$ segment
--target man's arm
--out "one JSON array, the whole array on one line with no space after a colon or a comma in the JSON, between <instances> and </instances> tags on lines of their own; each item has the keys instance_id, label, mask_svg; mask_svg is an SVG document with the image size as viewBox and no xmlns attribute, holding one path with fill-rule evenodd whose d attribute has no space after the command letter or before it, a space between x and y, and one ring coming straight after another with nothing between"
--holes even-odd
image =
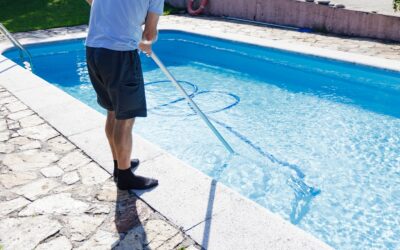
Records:
<instances>
[{"instance_id":1,"label":"man's arm","mask_svg":"<svg viewBox=\"0 0 400 250\"><path fill-rule=\"evenodd\" d=\"M156 39L157 35L157 27L159 19L159 15L155 13L149 12L146 18L144 31L142 36L143 40L152 41Z\"/></svg>"},{"instance_id":2,"label":"man's arm","mask_svg":"<svg viewBox=\"0 0 400 250\"><path fill-rule=\"evenodd\" d=\"M157 27L160 15L156 13L150 12L148 12L145 22L145 26L142 37L142 40L139 45L140 50L144 51L147 55L151 55L152 50L151 49L152 42L157 39Z\"/></svg>"},{"instance_id":3,"label":"man's arm","mask_svg":"<svg viewBox=\"0 0 400 250\"><path fill-rule=\"evenodd\" d=\"M92 5L92 1L94 0L86 0L89 5Z\"/></svg>"}]
</instances>

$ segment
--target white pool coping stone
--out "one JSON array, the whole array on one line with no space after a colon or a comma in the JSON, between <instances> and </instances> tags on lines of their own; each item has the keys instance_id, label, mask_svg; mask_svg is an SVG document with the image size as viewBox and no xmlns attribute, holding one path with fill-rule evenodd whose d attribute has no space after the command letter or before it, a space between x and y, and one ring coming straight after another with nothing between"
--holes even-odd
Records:
<instances>
[{"instance_id":1,"label":"white pool coping stone","mask_svg":"<svg viewBox=\"0 0 400 250\"><path fill-rule=\"evenodd\" d=\"M328 245L261 206L211 178L137 135L134 135L134 155L142 160L141 166L137 169L138 174L159 178L160 185L150 192L135 192L147 203L185 231L189 235L196 241L208 249L316 249L332 249ZM105 117L93 109L37 76L17 65L0 54L0 84L15 95L23 102L47 121L56 129L79 147L109 172L112 173L111 157L103 128ZM291 51L306 54L324 57L391 70L400 71L400 62L386 59L381 59L349 53L296 45L262 39L251 38L232 34L210 32L206 29L200 28L195 31L189 30L183 26L170 26L161 24L159 29L183 31ZM19 40L24 44L49 42L81 38L85 37L86 32L69 33L60 31L58 35L32 37ZM9 44L5 42L0 42L0 53L9 48Z\"/></svg>"}]
</instances>

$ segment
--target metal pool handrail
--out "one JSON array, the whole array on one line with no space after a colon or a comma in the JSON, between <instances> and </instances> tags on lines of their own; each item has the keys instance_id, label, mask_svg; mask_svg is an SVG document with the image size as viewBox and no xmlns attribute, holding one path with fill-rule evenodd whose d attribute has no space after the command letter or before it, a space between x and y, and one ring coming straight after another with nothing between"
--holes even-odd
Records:
<instances>
[{"instance_id":1,"label":"metal pool handrail","mask_svg":"<svg viewBox=\"0 0 400 250\"><path fill-rule=\"evenodd\" d=\"M228 151L232 154L235 152L232 148L223 137L219 132L209 120L207 117L190 97L184 89L178 82L175 78L169 71L156 55L153 50L151 57L160 68L167 77L184 96L188 102L192 105L196 112L211 130L214 134L220 141Z\"/></svg>"},{"instance_id":2,"label":"metal pool handrail","mask_svg":"<svg viewBox=\"0 0 400 250\"><path fill-rule=\"evenodd\" d=\"M13 45L19 49L20 59L25 63L23 54L24 52L27 56L28 55L29 62L29 67L25 65L26 68L32 71L33 71L33 67L32 58L31 54L21 45L17 39L13 37L13 36L1 22L0 25L0 30L4 35Z\"/></svg>"}]
</instances>

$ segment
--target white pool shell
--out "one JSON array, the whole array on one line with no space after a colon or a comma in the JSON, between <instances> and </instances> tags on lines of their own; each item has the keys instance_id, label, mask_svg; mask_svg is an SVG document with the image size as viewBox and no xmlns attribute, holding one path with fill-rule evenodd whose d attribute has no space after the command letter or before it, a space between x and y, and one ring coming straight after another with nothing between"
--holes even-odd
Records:
<instances>
[{"instance_id":1,"label":"white pool shell","mask_svg":"<svg viewBox=\"0 0 400 250\"><path fill-rule=\"evenodd\" d=\"M134 135L134 156L140 158L141 164L137 171L138 174L159 178L160 185L150 192L136 192L140 197L151 206L181 228L196 241L208 249L228 250L261 249L332 249L328 245L261 206L211 178L137 135ZM104 116L66 93L8 59L0 54L0 84L12 93L60 132L79 147L95 161L111 173L113 167L111 163L112 159L104 133ZM349 53L297 45L238 35L231 33L221 33L213 32L205 28L200 28L194 31L182 25L176 25L160 24L160 30L175 30L188 32L290 51L371 66L400 72L400 62ZM58 35L49 35L45 32L39 36L19 40L23 44L31 44L81 38L86 37L86 32L75 32L69 35L66 28L57 29ZM11 43L2 41L0 45L0 53L9 48Z\"/></svg>"}]
</instances>

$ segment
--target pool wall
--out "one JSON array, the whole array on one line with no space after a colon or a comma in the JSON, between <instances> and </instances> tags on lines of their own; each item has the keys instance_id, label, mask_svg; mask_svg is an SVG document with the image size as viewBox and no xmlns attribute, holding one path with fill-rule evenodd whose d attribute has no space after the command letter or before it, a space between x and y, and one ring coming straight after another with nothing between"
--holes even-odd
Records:
<instances>
[{"instance_id":1,"label":"pool wall","mask_svg":"<svg viewBox=\"0 0 400 250\"><path fill-rule=\"evenodd\" d=\"M252 201L212 179L151 143L134 134L134 154L142 160L141 167L136 171L140 174L157 177L161 185L151 192L136 192L142 199L177 225L182 227L189 236L208 249L331 249L327 245L306 232L296 227ZM110 162L111 157L104 133L104 116L59 89L0 55L0 84L6 88L68 138L108 171L113 171ZM400 71L400 63L389 60L379 59L346 53L299 46L287 45L260 39L251 38L251 44L266 46L319 56L326 56L332 59L341 60ZM27 34L28 38L20 40L23 44L46 42L78 38L82 38L87 34L83 31L73 32L68 29L57 29L56 34L52 33L32 36ZM239 41L248 42L249 37L243 37L232 34L217 34L211 33L205 29L199 29L194 33ZM161 25L161 29L179 30L193 32L184 27ZM0 47L0 53L9 47L9 43L1 42Z\"/></svg>"},{"instance_id":2,"label":"pool wall","mask_svg":"<svg viewBox=\"0 0 400 250\"><path fill-rule=\"evenodd\" d=\"M220 0L218 1L210 1L206 9L207 14L215 16L225 16L241 18L272 23L276 24L287 25L303 28L309 28L320 31L345 35L400 41L400 31L398 28L400 24L400 17L375 13L345 9L336 8L302 1L284 0L277 1L275 0L249 0L245 1L239 0ZM186 8L186 0L166 0L171 4L178 7Z\"/></svg>"}]
</instances>

